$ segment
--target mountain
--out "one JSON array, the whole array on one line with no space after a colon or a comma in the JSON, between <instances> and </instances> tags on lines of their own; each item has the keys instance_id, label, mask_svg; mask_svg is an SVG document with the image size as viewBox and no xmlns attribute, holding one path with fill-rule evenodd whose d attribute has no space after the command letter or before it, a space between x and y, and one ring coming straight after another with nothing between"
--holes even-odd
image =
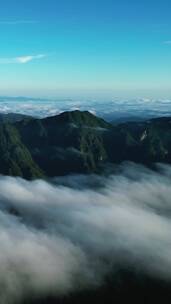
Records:
<instances>
[{"instance_id":1,"label":"mountain","mask_svg":"<svg viewBox=\"0 0 171 304\"><path fill-rule=\"evenodd\" d=\"M155 162L164 162L171 163L171 117L163 117L162 118L158 118L139 123L133 122L122 124L118 126L118 128L122 134L125 139L123 144L118 148L124 151L121 161L124 160L129 160L150 165Z\"/></svg>"},{"instance_id":2,"label":"mountain","mask_svg":"<svg viewBox=\"0 0 171 304\"><path fill-rule=\"evenodd\" d=\"M43 174L41 170L33 160L31 155L27 148L24 146L20 139L20 137L17 130L12 126L7 124L3 124L1 125L0 126L0 173L5 175L20 176L29 179L39 177L43 177Z\"/></svg>"},{"instance_id":3,"label":"mountain","mask_svg":"<svg viewBox=\"0 0 171 304\"><path fill-rule=\"evenodd\" d=\"M111 125L101 118L96 117L96 116L91 113L87 111L83 111L75 110L76 111L71 111L63 112L62 114L52 117L45 118L43 121L47 123L50 122L50 123L65 124L74 124L78 127L95 127L107 128Z\"/></svg>"},{"instance_id":4,"label":"mountain","mask_svg":"<svg viewBox=\"0 0 171 304\"><path fill-rule=\"evenodd\" d=\"M98 172L98 163L99 161L107 158L104 146L103 135L111 126L102 119L95 116L88 112L72 111L74 112L66 112L53 117L42 119L24 120L16 124L15 125L20 134L22 141L31 153L32 156L35 161L48 176L53 176L79 172L80 173Z\"/></svg>"},{"instance_id":5,"label":"mountain","mask_svg":"<svg viewBox=\"0 0 171 304\"><path fill-rule=\"evenodd\" d=\"M0 173L4 174L21 176L25 178L50 177L75 173L101 173L106 163L111 163L115 164L127 160L138 162L150 166L155 162L164 162L171 163L171 117L153 119L142 122L129 122L116 125L112 125L88 112L73 111L71 112L65 112L59 115L42 119L26 118L10 124L4 123L0 124Z\"/></svg>"},{"instance_id":6,"label":"mountain","mask_svg":"<svg viewBox=\"0 0 171 304\"><path fill-rule=\"evenodd\" d=\"M14 123L20 121L24 119L31 119L31 117L23 114L14 113L10 113L4 114L5 113L0 113L0 123Z\"/></svg>"}]
</instances>

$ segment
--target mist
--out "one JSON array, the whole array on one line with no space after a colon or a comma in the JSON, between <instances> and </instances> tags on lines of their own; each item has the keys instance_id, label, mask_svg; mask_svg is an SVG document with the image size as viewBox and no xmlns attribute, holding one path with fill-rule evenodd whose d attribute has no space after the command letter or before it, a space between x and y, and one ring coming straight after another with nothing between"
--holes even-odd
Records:
<instances>
[{"instance_id":1,"label":"mist","mask_svg":"<svg viewBox=\"0 0 171 304\"><path fill-rule=\"evenodd\" d=\"M0 177L0 291L2 304L18 303L31 294L33 297L50 295L64 295L74 291L101 286L107 274L110 273L114 276L118 269L130 267L150 276L169 281L171 280L171 198L171 166L158 164L155 172L144 167L130 163L125 163L117 168L114 174L104 177L94 176L71 176L54 179L52 183L40 180L32 181L27 181L20 178L6 177Z\"/></svg>"}]
</instances>

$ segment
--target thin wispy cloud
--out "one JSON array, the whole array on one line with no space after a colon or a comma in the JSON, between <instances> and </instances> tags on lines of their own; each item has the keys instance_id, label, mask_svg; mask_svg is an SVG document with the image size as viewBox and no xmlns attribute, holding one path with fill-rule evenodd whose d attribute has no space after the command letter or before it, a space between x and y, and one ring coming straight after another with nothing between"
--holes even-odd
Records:
<instances>
[{"instance_id":1,"label":"thin wispy cloud","mask_svg":"<svg viewBox=\"0 0 171 304\"><path fill-rule=\"evenodd\" d=\"M40 54L36 55L30 55L17 57L7 58L0 58L0 64L25 64L31 62L31 61L45 58L48 55L44 54Z\"/></svg>"},{"instance_id":2,"label":"thin wispy cloud","mask_svg":"<svg viewBox=\"0 0 171 304\"><path fill-rule=\"evenodd\" d=\"M171 40L166 40L168 41L164 41L164 44L171 45Z\"/></svg>"},{"instance_id":3,"label":"thin wispy cloud","mask_svg":"<svg viewBox=\"0 0 171 304\"><path fill-rule=\"evenodd\" d=\"M0 20L0 25L13 25L28 24L34 24L38 22L34 20L10 20L12 21L8 20Z\"/></svg>"}]
</instances>

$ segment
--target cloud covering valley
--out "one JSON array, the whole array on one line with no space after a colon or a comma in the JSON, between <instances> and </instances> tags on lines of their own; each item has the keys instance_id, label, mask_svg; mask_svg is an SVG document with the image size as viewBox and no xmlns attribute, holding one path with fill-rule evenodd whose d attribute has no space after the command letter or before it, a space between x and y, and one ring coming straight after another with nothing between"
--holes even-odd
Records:
<instances>
[{"instance_id":1,"label":"cloud covering valley","mask_svg":"<svg viewBox=\"0 0 171 304\"><path fill-rule=\"evenodd\" d=\"M124 268L131 267L152 276L171 281L171 218L171 190L170 186L171 178L171 166L158 165L158 173L134 164L125 164L120 166L115 174L108 177L84 176L69 177L61 182L60 178L55 180L51 183L39 180L30 182L17 178L0 176L0 278L1 300L2 304L17 302L31 294L34 296L39 295L45 296L49 294L60 295L79 289L98 286L103 283L106 274L111 272L114 274L120 267ZM93 181L94 188L87 185Z\"/></svg>"}]
</instances>

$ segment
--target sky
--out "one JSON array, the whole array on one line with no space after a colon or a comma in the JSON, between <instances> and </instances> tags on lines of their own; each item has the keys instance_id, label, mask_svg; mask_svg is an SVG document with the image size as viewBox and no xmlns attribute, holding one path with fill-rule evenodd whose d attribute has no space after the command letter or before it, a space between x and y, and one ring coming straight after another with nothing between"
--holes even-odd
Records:
<instances>
[{"instance_id":1,"label":"sky","mask_svg":"<svg viewBox=\"0 0 171 304\"><path fill-rule=\"evenodd\" d=\"M7 0L1 2L0 14L0 95L52 97L69 97L108 98L120 96L137 97L171 98L171 0L165 0L138 0L33 0Z\"/></svg>"}]
</instances>

